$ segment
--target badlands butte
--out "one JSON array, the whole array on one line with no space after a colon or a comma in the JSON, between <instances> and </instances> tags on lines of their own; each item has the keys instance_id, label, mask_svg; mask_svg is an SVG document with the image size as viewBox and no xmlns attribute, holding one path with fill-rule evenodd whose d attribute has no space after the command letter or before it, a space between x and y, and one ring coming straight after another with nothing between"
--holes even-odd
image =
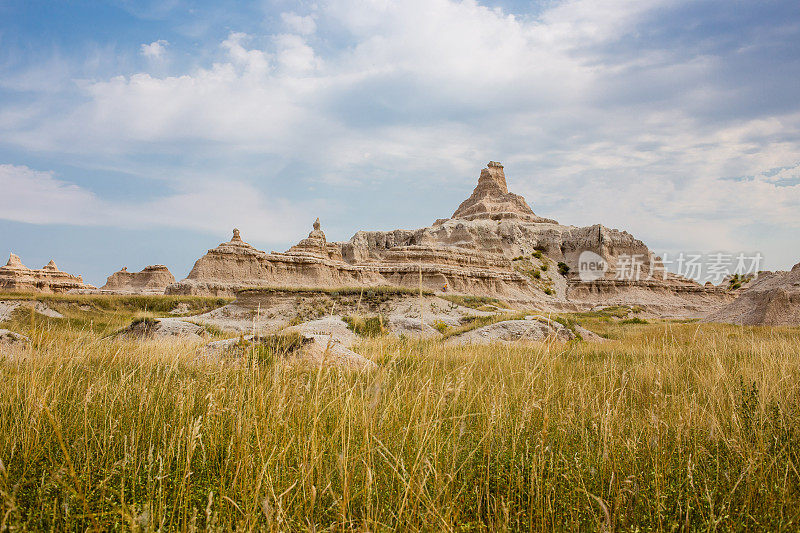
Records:
<instances>
[{"instance_id":1,"label":"badlands butte","mask_svg":"<svg viewBox=\"0 0 800 533\"><path fill-rule=\"evenodd\" d=\"M482 170L474 191L449 218L436 220L431 226L413 230L359 231L347 242L329 242L317 218L309 235L287 251L266 253L247 243L235 228L231 240L220 244L198 259L186 278L178 282L164 265L149 266L140 272L119 271L109 276L106 284L98 289L84 284L81 278L59 271L53 262L38 270L27 269L13 253L7 266L0 268L0 290L23 292L84 292L218 296L237 298L238 309L256 309L269 315L271 309L290 322L293 310L313 295L333 292L371 294L378 288L407 288L406 293L396 292L398 300L409 300L411 291L420 291L432 302L443 297L466 296L544 312L583 312L611 306L635 309L644 316L667 318L705 318L709 320L747 324L800 324L800 264L789 273L764 273L746 283L702 284L669 272L643 242L627 232L596 225L585 227L570 226L536 215L523 197L509 192L503 165L492 161ZM591 278L579 275L587 251L606 265ZM621 272L630 268L630 258L637 258L637 277Z\"/></svg>"}]
</instances>

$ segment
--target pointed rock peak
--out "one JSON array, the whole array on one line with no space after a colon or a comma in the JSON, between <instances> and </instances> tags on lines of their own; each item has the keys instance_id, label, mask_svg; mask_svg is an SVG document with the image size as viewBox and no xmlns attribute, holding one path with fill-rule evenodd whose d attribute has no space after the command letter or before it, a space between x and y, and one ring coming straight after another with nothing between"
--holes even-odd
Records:
<instances>
[{"instance_id":1,"label":"pointed rock peak","mask_svg":"<svg viewBox=\"0 0 800 533\"><path fill-rule=\"evenodd\" d=\"M240 230L236 228L233 229L233 234L232 238L230 242L243 242L240 236Z\"/></svg>"},{"instance_id":2,"label":"pointed rock peak","mask_svg":"<svg viewBox=\"0 0 800 533\"><path fill-rule=\"evenodd\" d=\"M51 259L48 264L44 267L42 268L45 270L49 270L58 271L58 268L54 261L54 260Z\"/></svg>"},{"instance_id":3,"label":"pointed rock peak","mask_svg":"<svg viewBox=\"0 0 800 533\"><path fill-rule=\"evenodd\" d=\"M496 188L501 194L508 194L508 189L504 172L504 168L502 164L491 160L486 167L481 172L478 184L478 188L482 186L488 191Z\"/></svg>"},{"instance_id":4,"label":"pointed rock peak","mask_svg":"<svg viewBox=\"0 0 800 533\"><path fill-rule=\"evenodd\" d=\"M5 267L16 268L27 269L27 267L22 264L20 257L12 252Z\"/></svg>"},{"instance_id":5,"label":"pointed rock peak","mask_svg":"<svg viewBox=\"0 0 800 533\"><path fill-rule=\"evenodd\" d=\"M318 216L313 224L313 229L316 230L320 230L321 226L319 217Z\"/></svg>"},{"instance_id":6,"label":"pointed rock peak","mask_svg":"<svg viewBox=\"0 0 800 533\"><path fill-rule=\"evenodd\" d=\"M471 220L476 219L491 219L495 220L510 219L519 219L529 222L540 222L555 223L554 220L546 219L536 216L523 197L509 192L502 163L491 161L481 172L478 183L471 196L460 205L451 218Z\"/></svg>"}]
</instances>

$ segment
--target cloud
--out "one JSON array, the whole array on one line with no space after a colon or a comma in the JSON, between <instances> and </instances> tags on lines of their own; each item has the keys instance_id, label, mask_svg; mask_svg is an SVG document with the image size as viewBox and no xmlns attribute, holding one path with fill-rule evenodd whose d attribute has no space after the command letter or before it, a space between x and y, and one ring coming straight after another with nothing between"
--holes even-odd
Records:
<instances>
[{"instance_id":1,"label":"cloud","mask_svg":"<svg viewBox=\"0 0 800 533\"><path fill-rule=\"evenodd\" d=\"M49 224L130 228L178 228L217 234L222 228L239 227L249 238L268 243L279 243L296 240L299 229L308 226L313 214L322 209L318 203L311 201L290 203L284 199L266 196L248 184L233 181L196 183L192 186L155 199L138 202L106 200L79 186L57 179L52 171L36 171L26 166L0 165L0 188L4 193L0 198L0 219L37 224Z\"/></svg>"},{"instance_id":2,"label":"cloud","mask_svg":"<svg viewBox=\"0 0 800 533\"><path fill-rule=\"evenodd\" d=\"M526 195L539 213L569 223L618 225L662 246L755 247L760 243L745 229L759 223L783 236L798 226L796 164L800 159L800 104L793 93L800 71L800 29L790 3L777 2L767 10L743 5L732 12L725 2L576 0L547 3L539 13L517 15L470 0L409 0L405 2L330 0L312 5L308 14L280 13L280 29L268 35L233 30L198 57L196 63L165 75L155 67L86 78L76 86L80 96L47 93L30 103L0 107L0 135L8 146L123 166L132 175L153 171L134 157L143 154L158 161L215 160L219 167L188 169L167 162L159 174L174 174L172 201L183 214L225 192L216 190L211 174L234 166L247 176L224 179L245 194L262 199L246 209L275 205L263 191L286 184L275 177L286 171L298 197L300 181L321 183L321 195L332 195L345 186L352 195L365 183L380 183L385 189L423 187L432 182L467 189L487 159L503 160L513 188ZM140 49L146 57L162 57L167 41L156 41ZM360 197L340 217L352 217ZM303 181L291 169L303 166ZM163 224L177 223L160 215Z\"/></svg>"},{"instance_id":3,"label":"cloud","mask_svg":"<svg viewBox=\"0 0 800 533\"><path fill-rule=\"evenodd\" d=\"M169 44L169 42L160 38L159 40L152 42L149 44L142 44L140 48L142 55L148 58L157 60L162 59L166 52L166 48Z\"/></svg>"},{"instance_id":4,"label":"cloud","mask_svg":"<svg viewBox=\"0 0 800 533\"><path fill-rule=\"evenodd\" d=\"M316 29L316 24L312 15L302 16L292 12L281 13L282 22L290 32L306 36L315 33Z\"/></svg>"}]
</instances>

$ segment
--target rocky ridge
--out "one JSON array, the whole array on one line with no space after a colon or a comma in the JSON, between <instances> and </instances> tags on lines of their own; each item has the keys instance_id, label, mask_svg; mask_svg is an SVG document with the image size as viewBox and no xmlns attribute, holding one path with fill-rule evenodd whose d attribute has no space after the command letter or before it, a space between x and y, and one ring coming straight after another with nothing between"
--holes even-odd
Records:
<instances>
[{"instance_id":1,"label":"rocky ridge","mask_svg":"<svg viewBox=\"0 0 800 533\"><path fill-rule=\"evenodd\" d=\"M107 278L106 284L101 287L100 290L117 293L142 294L163 294L167 286L176 282L174 277L167 267L163 265L151 265L138 272L129 272L126 266L114 273Z\"/></svg>"},{"instance_id":2,"label":"rocky ridge","mask_svg":"<svg viewBox=\"0 0 800 533\"><path fill-rule=\"evenodd\" d=\"M762 272L744 288L736 299L725 306L708 315L704 320L710 322L719 322L746 325L795 326L800 324L800 262L789 271L769 272Z\"/></svg>"},{"instance_id":3,"label":"rocky ridge","mask_svg":"<svg viewBox=\"0 0 800 533\"><path fill-rule=\"evenodd\" d=\"M82 277L60 271L53 260L40 269L31 269L24 265L19 257L11 252L7 265L0 267L0 291L11 292L29 292L60 293L78 289L94 288L90 285L84 284Z\"/></svg>"},{"instance_id":4,"label":"rocky ridge","mask_svg":"<svg viewBox=\"0 0 800 533\"><path fill-rule=\"evenodd\" d=\"M236 229L230 241L219 245L197 261L186 279L167 287L166 292L172 294L203 294L233 296L240 289L266 287L298 287L311 288L393 286L499 297L536 303L539 307L557 310L578 310L609 303L648 306L667 316L697 316L734 298L719 288L702 286L693 281L666 272L661 261L642 242L626 232L597 225L586 227L568 226L536 215L523 197L509 192L503 166L495 161L482 171L472 195L458 207L451 218L438 220L431 226L414 230L358 231L348 242L328 242L317 218L309 236L285 252L265 253L244 242ZM604 261L606 269L596 278L584 279L579 275L581 258L588 251ZM626 267L625 260L632 257L637 258L637 278L631 279L619 275Z\"/></svg>"}]
</instances>

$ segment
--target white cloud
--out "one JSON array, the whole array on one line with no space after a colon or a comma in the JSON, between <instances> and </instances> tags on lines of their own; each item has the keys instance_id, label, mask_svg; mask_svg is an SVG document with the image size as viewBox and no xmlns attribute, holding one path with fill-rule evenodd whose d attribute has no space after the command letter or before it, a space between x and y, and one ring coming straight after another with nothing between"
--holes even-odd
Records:
<instances>
[{"instance_id":1,"label":"white cloud","mask_svg":"<svg viewBox=\"0 0 800 533\"><path fill-rule=\"evenodd\" d=\"M747 97L748 75L726 78L726 69L746 52L748 42L740 42L731 56L647 41L647 27L675 3L658 1L576 0L552 3L536 18L517 17L471 0L409 0L405 2L332 0L318 4L311 14L281 13L281 33L263 36L232 32L219 44L213 61L172 76L155 75L156 69L85 82L81 87L83 100L73 105L7 106L0 110L0 134L8 144L28 149L111 159L135 153L172 155L195 151L235 162L252 155L289 163L300 160L318 172L318 180L341 187L368 175L372 181L403 180L411 185L432 180L469 185L488 159L502 159L517 191L526 194L537 212L570 223L608 223L661 243L685 242L687 247L757 247L740 229L755 222L777 228L776 234L798 226L798 189L789 170L761 175L767 169L791 166L800 161L800 111L757 108ZM220 193L209 179L194 193L187 179L174 179L176 194L166 199L191 219ZM272 204L244 179L234 179L234 188L259 201L241 206L240 212ZM141 46L144 56L163 57L166 40ZM339 44L324 32L331 28L345 35ZM215 216L224 220L237 200L231 195L231 205ZM750 175L752 180L730 181L721 178ZM252 168L251 175L274 177ZM178 223L161 215L162 224Z\"/></svg>"},{"instance_id":2,"label":"white cloud","mask_svg":"<svg viewBox=\"0 0 800 533\"><path fill-rule=\"evenodd\" d=\"M159 40L152 42L149 44L142 44L140 48L142 55L150 59L162 59L166 52L166 48L169 44L169 42L165 40L159 39Z\"/></svg>"},{"instance_id":3,"label":"white cloud","mask_svg":"<svg viewBox=\"0 0 800 533\"><path fill-rule=\"evenodd\" d=\"M58 224L128 228L178 228L217 234L222 228L239 227L248 238L269 243L296 241L322 206L313 201L292 203L280 198L268 197L250 185L232 180L221 182L201 182L163 197L139 202L112 201L104 199L79 186L57 179L53 172L32 170L26 166L0 165L0 219L39 224Z\"/></svg>"},{"instance_id":4,"label":"white cloud","mask_svg":"<svg viewBox=\"0 0 800 533\"><path fill-rule=\"evenodd\" d=\"M316 24L312 15L302 16L292 12L281 13L281 18L284 24L290 32L302 35L310 35L315 33L316 29Z\"/></svg>"}]
</instances>

